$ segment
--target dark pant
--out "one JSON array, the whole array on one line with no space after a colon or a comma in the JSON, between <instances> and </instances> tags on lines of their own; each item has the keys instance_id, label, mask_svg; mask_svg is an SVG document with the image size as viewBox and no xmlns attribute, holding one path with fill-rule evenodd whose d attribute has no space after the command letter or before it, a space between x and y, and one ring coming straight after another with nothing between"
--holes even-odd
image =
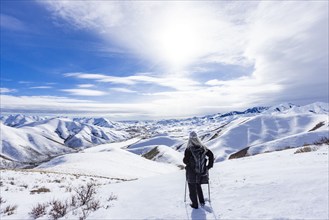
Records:
<instances>
[{"instance_id":1,"label":"dark pant","mask_svg":"<svg viewBox=\"0 0 329 220\"><path fill-rule=\"evenodd\" d=\"M204 204L204 198L201 186L201 184L193 183L188 183L189 190L190 194L189 195L193 206L198 206L198 198L200 203L200 204Z\"/></svg>"}]
</instances>

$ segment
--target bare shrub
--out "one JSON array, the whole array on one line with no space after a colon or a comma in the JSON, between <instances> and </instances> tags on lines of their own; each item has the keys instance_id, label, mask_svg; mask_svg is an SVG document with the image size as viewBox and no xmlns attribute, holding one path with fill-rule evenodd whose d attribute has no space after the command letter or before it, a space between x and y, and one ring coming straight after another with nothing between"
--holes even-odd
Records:
<instances>
[{"instance_id":1,"label":"bare shrub","mask_svg":"<svg viewBox=\"0 0 329 220\"><path fill-rule=\"evenodd\" d=\"M110 197L106 200L109 202L115 200L119 199L118 198L117 196L112 193L111 193Z\"/></svg>"},{"instance_id":2,"label":"bare shrub","mask_svg":"<svg viewBox=\"0 0 329 220\"><path fill-rule=\"evenodd\" d=\"M92 200L94 201L90 201L87 205L87 210L90 210L95 211L101 207L100 204L99 200Z\"/></svg>"},{"instance_id":3,"label":"bare shrub","mask_svg":"<svg viewBox=\"0 0 329 220\"><path fill-rule=\"evenodd\" d=\"M82 209L82 216L79 216L79 220L85 220L89 214L90 212L90 210L86 209Z\"/></svg>"},{"instance_id":4,"label":"bare shrub","mask_svg":"<svg viewBox=\"0 0 329 220\"><path fill-rule=\"evenodd\" d=\"M68 207L67 203L66 202L62 202L58 200L55 200L50 203L51 209L49 213L49 215L53 217L55 219L57 219L66 215Z\"/></svg>"},{"instance_id":5,"label":"bare shrub","mask_svg":"<svg viewBox=\"0 0 329 220\"><path fill-rule=\"evenodd\" d=\"M0 198L0 205L6 203L6 201L1 195Z\"/></svg>"},{"instance_id":6,"label":"bare shrub","mask_svg":"<svg viewBox=\"0 0 329 220\"><path fill-rule=\"evenodd\" d=\"M76 189L75 189L78 201L79 201L81 206L85 205L94 199L94 195L96 194L96 184L92 182L90 182L91 183L87 183L85 186L81 186Z\"/></svg>"},{"instance_id":7,"label":"bare shrub","mask_svg":"<svg viewBox=\"0 0 329 220\"><path fill-rule=\"evenodd\" d=\"M329 145L329 138L327 137L323 137L319 139L319 140L313 143L316 145L320 145L324 144Z\"/></svg>"},{"instance_id":8,"label":"bare shrub","mask_svg":"<svg viewBox=\"0 0 329 220\"><path fill-rule=\"evenodd\" d=\"M24 185L20 185L20 187L27 189L28 187L28 185L26 184L22 184Z\"/></svg>"},{"instance_id":9,"label":"bare shrub","mask_svg":"<svg viewBox=\"0 0 329 220\"><path fill-rule=\"evenodd\" d=\"M50 192L50 189L43 187L41 187L41 188L33 190L30 191L30 194L33 194L38 193L36 194L43 193Z\"/></svg>"},{"instance_id":10,"label":"bare shrub","mask_svg":"<svg viewBox=\"0 0 329 220\"><path fill-rule=\"evenodd\" d=\"M294 154L301 153L309 152L318 150L318 148L317 147L305 146L303 147L302 147L298 149L294 152Z\"/></svg>"},{"instance_id":11,"label":"bare shrub","mask_svg":"<svg viewBox=\"0 0 329 220\"><path fill-rule=\"evenodd\" d=\"M77 207L78 204L76 203L78 202L76 196L73 195L70 200L70 206L75 207Z\"/></svg>"},{"instance_id":12,"label":"bare shrub","mask_svg":"<svg viewBox=\"0 0 329 220\"><path fill-rule=\"evenodd\" d=\"M29 213L32 218L36 219L44 215L46 215L46 212L47 204L39 204L41 203L38 204L34 207L32 209L30 213Z\"/></svg>"},{"instance_id":13,"label":"bare shrub","mask_svg":"<svg viewBox=\"0 0 329 220\"><path fill-rule=\"evenodd\" d=\"M15 213L13 212L17 209L17 205L12 206L10 205L6 206L6 207L3 211L3 213L7 215L11 215Z\"/></svg>"},{"instance_id":14,"label":"bare shrub","mask_svg":"<svg viewBox=\"0 0 329 220\"><path fill-rule=\"evenodd\" d=\"M65 189L66 191L67 192L72 192L72 187L68 186L67 185Z\"/></svg>"}]
</instances>

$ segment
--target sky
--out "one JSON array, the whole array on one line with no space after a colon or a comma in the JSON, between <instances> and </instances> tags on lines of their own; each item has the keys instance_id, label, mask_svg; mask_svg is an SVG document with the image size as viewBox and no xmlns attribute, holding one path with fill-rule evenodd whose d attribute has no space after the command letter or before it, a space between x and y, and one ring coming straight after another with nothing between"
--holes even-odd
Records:
<instances>
[{"instance_id":1,"label":"sky","mask_svg":"<svg viewBox=\"0 0 329 220\"><path fill-rule=\"evenodd\" d=\"M56 115L98 117L107 117L113 120L157 119L190 117L237 110L242 110L256 106L271 106L287 102L301 105L317 102L329 102L328 69L328 1L137 1L47 1L1 0L0 24L1 30L1 74L0 97L2 114L17 113L40 115Z\"/></svg>"}]
</instances>

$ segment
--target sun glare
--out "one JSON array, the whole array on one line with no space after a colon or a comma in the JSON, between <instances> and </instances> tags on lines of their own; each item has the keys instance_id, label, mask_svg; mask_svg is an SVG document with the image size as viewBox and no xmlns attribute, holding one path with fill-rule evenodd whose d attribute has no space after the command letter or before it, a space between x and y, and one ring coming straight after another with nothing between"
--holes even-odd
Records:
<instances>
[{"instance_id":1,"label":"sun glare","mask_svg":"<svg viewBox=\"0 0 329 220\"><path fill-rule=\"evenodd\" d=\"M170 16L166 17L163 21L160 27L159 26L154 34L155 44L157 48L157 56L161 57L161 62L164 62L169 68L177 70L177 69L181 69L190 64L195 59L203 55L205 44L205 34L201 19L196 18L191 15L178 10L176 13L171 12Z\"/></svg>"}]
</instances>

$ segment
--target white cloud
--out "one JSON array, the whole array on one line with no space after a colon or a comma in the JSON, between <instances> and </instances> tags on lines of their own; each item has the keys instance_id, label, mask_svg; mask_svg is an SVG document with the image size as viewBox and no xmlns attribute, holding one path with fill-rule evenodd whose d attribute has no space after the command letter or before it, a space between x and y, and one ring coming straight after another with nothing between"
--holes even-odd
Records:
<instances>
[{"instance_id":1,"label":"white cloud","mask_svg":"<svg viewBox=\"0 0 329 220\"><path fill-rule=\"evenodd\" d=\"M34 82L28 81L18 81L19 84L32 84Z\"/></svg>"},{"instance_id":2,"label":"white cloud","mask_svg":"<svg viewBox=\"0 0 329 220\"><path fill-rule=\"evenodd\" d=\"M22 96L0 95L2 112L18 113L22 112L25 113L44 114L67 115L72 115L76 116L80 115L84 116L88 115L93 116L107 116L117 120L122 119L151 118L152 116L151 110L155 108L152 104L146 103L129 104L125 103L108 103L92 101L84 99L74 99L65 97L49 96Z\"/></svg>"},{"instance_id":3,"label":"white cloud","mask_svg":"<svg viewBox=\"0 0 329 220\"><path fill-rule=\"evenodd\" d=\"M110 83L130 85L134 85L142 83L147 84L153 84L166 87L173 88L177 90L184 90L184 89L199 85L200 83L191 79L186 77L164 76L158 76L142 75L142 74L123 77L114 76L110 76L102 74L86 73L67 73L63 76L69 77L73 77L81 79L92 79L98 82Z\"/></svg>"},{"instance_id":4,"label":"white cloud","mask_svg":"<svg viewBox=\"0 0 329 220\"><path fill-rule=\"evenodd\" d=\"M311 100L315 101L320 98L322 102L328 100L328 2L317 2L301 1L296 4L296 2L264 2L260 4L257 11L252 19L252 23L249 34L249 42L246 48L246 56L255 61L255 70L252 75L263 84L273 83L280 84L282 88L279 93L275 93L271 100L275 102L282 102L296 100L303 100L307 103Z\"/></svg>"},{"instance_id":5,"label":"white cloud","mask_svg":"<svg viewBox=\"0 0 329 220\"><path fill-rule=\"evenodd\" d=\"M28 30L28 29L24 23L16 18L15 17L3 14L0 14L0 24L1 28L3 28L15 31L24 31Z\"/></svg>"},{"instance_id":6,"label":"white cloud","mask_svg":"<svg viewBox=\"0 0 329 220\"><path fill-rule=\"evenodd\" d=\"M218 112L224 112L234 110L242 110L254 106L266 106L271 103L266 102L266 99L270 99L272 95L280 92L282 88L279 84L273 83L263 84L255 79L248 77L242 77L237 80L223 81L213 81L212 86L208 87L199 87L192 90L166 92L150 93L143 95L152 97L152 103L162 107L155 112L156 117L161 117L161 115L166 115L170 114L181 117L188 116L208 114Z\"/></svg>"},{"instance_id":7,"label":"white cloud","mask_svg":"<svg viewBox=\"0 0 329 220\"><path fill-rule=\"evenodd\" d=\"M62 89L61 91L69 93L72 95L81 96L102 96L107 95L107 93L102 91L86 89Z\"/></svg>"},{"instance_id":8,"label":"white cloud","mask_svg":"<svg viewBox=\"0 0 329 220\"><path fill-rule=\"evenodd\" d=\"M30 89L49 89L54 87L51 86L33 86L35 87L30 87Z\"/></svg>"},{"instance_id":9,"label":"white cloud","mask_svg":"<svg viewBox=\"0 0 329 220\"><path fill-rule=\"evenodd\" d=\"M111 88L112 91L120 92L127 93L135 93L138 91L130 90L132 89L122 88Z\"/></svg>"},{"instance_id":10,"label":"white cloud","mask_svg":"<svg viewBox=\"0 0 329 220\"><path fill-rule=\"evenodd\" d=\"M129 114L136 112L162 118L241 109L255 105L270 105L288 101L298 104L304 104L315 101L328 101L328 1L282 1L278 2L264 1L235 2L229 1L207 2L166 2L86 1L39 1L45 5L57 16L77 28L88 30L109 42L104 47L117 46L156 67L166 67L171 70L178 66L185 67L184 71L177 71L154 70L163 74L144 73L127 76L113 76L97 73L68 73L64 76L102 83L126 85L145 95L137 100L137 94L131 92L131 97L127 102L133 101L142 107L136 109L135 107L120 105ZM248 66L250 71L235 77L230 73L232 64L244 69ZM93 94L92 90L74 90L64 90L77 95ZM220 64L224 69L206 71L210 65ZM161 92L147 91L150 87L163 87ZM192 68L203 70L198 75L190 73ZM101 90L98 95L105 94ZM231 76L224 79L224 75Z\"/></svg>"},{"instance_id":11,"label":"white cloud","mask_svg":"<svg viewBox=\"0 0 329 220\"><path fill-rule=\"evenodd\" d=\"M90 88L96 86L92 84L79 84L78 87L81 88Z\"/></svg>"},{"instance_id":12,"label":"white cloud","mask_svg":"<svg viewBox=\"0 0 329 220\"><path fill-rule=\"evenodd\" d=\"M2 88L0 88L0 93L12 93L18 91L16 89Z\"/></svg>"},{"instance_id":13,"label":"white cloud","mask_svg":"<svg viewBox=\"0 0 329 220\"><path fill-rule=\"evenodd\" d=\"M236 62L237 57L243 58L243 54L246 41L246 21L258 3L245 4L228 2L148 2L102 1L98 2L88 1L39 1L43 4L57 16L65 20L75 27L90 30L113 44L113 42L125 49L149 60L154 64L167 67L167 69L185 67L194 62L204 59L208 62L219 62L218 57L225 58L226 63Z\"/></svg>"}]
</instances>

